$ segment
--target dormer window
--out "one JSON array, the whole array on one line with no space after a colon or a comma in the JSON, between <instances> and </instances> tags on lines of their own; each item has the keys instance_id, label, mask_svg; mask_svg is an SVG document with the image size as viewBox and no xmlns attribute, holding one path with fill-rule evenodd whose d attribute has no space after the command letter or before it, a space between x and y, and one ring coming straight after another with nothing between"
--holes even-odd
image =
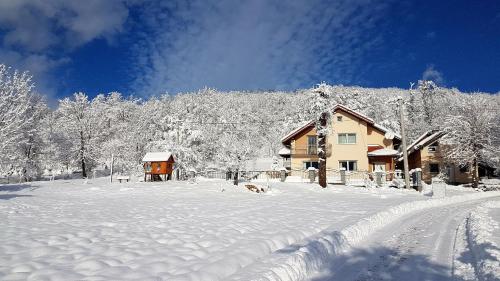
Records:
<instances>
[{"instance_id":1,"label":"dormer window","mask_svg":"<svg viewBox=\"0 0 500 281\"><path fill-rule=\"evenodd\" d=\"M433 143L433 144L428 146L428 152L436 152L438 148L438 143L436 142L437 143Z\"/></svg>"}]
</instances>

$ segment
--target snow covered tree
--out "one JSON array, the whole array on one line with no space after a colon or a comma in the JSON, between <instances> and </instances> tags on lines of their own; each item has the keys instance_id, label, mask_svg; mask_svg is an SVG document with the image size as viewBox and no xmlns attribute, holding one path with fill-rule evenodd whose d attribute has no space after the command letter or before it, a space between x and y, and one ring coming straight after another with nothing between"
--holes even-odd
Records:
<instances>
[{"instance_id":1,"label":"snow covered tree","mask_svg":"<svg viewBox=\"0 0 500 281\"><path fill-rule=\"evenodd\" d=\"M40 150L42 146L42 141L40 137L40 121L46 112L47 108L41 96L34 92L34 85L31 81L32 77L26 72L21 74L15 71L12 74L6 66L0 64L0 152L0 169L5 170L9 173L17 172L21 179L27 181L39 175L41 171L40 166Z\"/></svg>"},{"instance_id":2,"label":"snow covered tree","mask_svg":"<svg viewBox=\"0 0 500 281\"><path fill-rule=\"evenodd\" d=\"M321 84L312 91L313 97L312 111L316 113L316 120L315 118L318 141L318 155L319 161L318 182L321 187L326 188L327 183L326 180L326 165L327 153L326 138L329 133L331 118L331 114L332 108L330 102L330 94L325 84Z\"/></svg>"},{"instance_id":3,"label":"snow covered tree","mask_svg":"<svg viewBox=\"0 0 500 281\"><path fill-rule=\"evenodd\" d=\"M0 151L6 152L14 144L23 137L23 131L26 125L32 122L35 117L29 114L32 108L34 84L32 82L32 77L26 72L20 74L16 70L12 73L10 72L8 67L0 63Z\"/></svg>"},{"instance_id":4,"label":"snow covered tree","mask_svg":"<svg viewBox=\"0 0 500 281\"><path fill-rule=\"evenodd\" d=\"M486 159L487 154L493 152L497 155L500 153L498 146L494 146L494 140L493 129L499 125L494 123L500 113L497 106L491 107L491 98L486 95L478 94L474 94L469 96L462 96L455 112L447 117L444 127L446 134L444 141L448 148L445 157L450 161L459 165L467 166L471 167L473 187L477 188L479 180L478 175L478 164Z\"/></svg>"},{"instance_id":5,"label":"snow covered tree","mask_svg":"<svg viewBox=\"0 0 500 281\"><path fill-rule=\"evenodd\" d=\"M100 141L103 137L102 130L106 127L104 122L106 117L100 109L102 109L99 105L104 97L98 96L90 102L86 94L80 92L74 94L73 99L67 98L61 100L57 111L58 117L58 126L59 132L65 140L63 143L71 145L68 147L60 147L70 153L68 156L77 160L81 168L83 177L86 178L89 170L95 166L99 159L100 147L99 148Z\"/></svg>"},{"instance_id":6,"label":"snow covered tree","mask_svg":"<svg viewBox=\"0 0 500 281\"><path fill-rule=\"evenodd\" d=\"M16 162L19 168L19 173L22 181L29 181L41 175L42 169L41 161L43 160L42 151L46 144L44 142L42 138L42 130L41 126L43 118L48 113L48 108L40 95L35 94L31 96L30 106L28 110L27 114L33 117L33 120L24 124L23 127L22 136L16 144L14 149L17 153Z\"/></svg>"}]
</instances>

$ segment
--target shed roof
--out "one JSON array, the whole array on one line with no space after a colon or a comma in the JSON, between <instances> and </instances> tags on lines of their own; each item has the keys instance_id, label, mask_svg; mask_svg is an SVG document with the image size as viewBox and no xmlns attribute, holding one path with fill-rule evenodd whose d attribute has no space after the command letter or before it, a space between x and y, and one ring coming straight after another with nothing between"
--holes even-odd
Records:
<instances>
[{"instance_id":1,"label":"shed roof","mask_svg":"<svg viewBox=\"0 0 500 281\"><path fill-rule=\"evenodd\" d=\"M418 150L427 145L433 143L440 138L446 134L442 131L436 130L432 130L426 132L419 137L411 144L407 147L407 150L410 154L414 151Z\"/></svg>"},{"instance_id":2,"label":"shed roof","mask_svg":"<svg viewBox=\"0 0 500 281\"><path fill-rule=\"evenodd\" d=\"M289 149L290 148L284 147L280 149L278 153L278 154L282 156L286 156L291 154L291 150Z\"/></svg>"},{"instance_id":3,"label":"shed roof","mask_svg":"<svg viewBox=\"0 0 500 281\"><path fill-rule=\"evenodd\" d=\"M154 162L167 161L171 159L169 158L173 158L173 157L172 153L168 152L149 152L143 157L142 162Z\"/></svg>"}]
</instances>

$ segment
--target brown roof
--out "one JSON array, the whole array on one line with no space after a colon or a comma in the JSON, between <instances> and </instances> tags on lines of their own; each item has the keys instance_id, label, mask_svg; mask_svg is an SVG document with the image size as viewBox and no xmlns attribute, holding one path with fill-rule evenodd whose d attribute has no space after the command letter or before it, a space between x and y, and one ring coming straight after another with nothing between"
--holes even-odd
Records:
<instances>
[{"instance_id":1,"label":"brown roof","mask_svg":"<svg viewBox=\"0 0 500 281\"><path fill-rule=\"evenodd\" d=\"M313 120L309 121L308 121L298 128L292 131L284 137L281 139L282 143L284 143L292 139L293 137L302 132L306 129L311 128L309 127L315 126L315 121Z\"/></svg>"}]
</instances>

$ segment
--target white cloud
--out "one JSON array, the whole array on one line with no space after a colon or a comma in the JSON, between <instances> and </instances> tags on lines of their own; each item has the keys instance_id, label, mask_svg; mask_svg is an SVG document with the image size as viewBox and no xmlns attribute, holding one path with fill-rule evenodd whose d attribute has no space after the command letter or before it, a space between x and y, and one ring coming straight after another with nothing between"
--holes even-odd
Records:
<instances>
[{"instance_id":1,"label":"white cloud","mask_svg":"<svg viewBox=\"0 0 500 281\"><path fill-rule=\"evenodd\" d=\"M439 85L443 85L444 83L444 78L442 72L439 71L434 68L434 65L429 65L425 70L422 75L422 79L432 81Z\"/></svg>"},{"instance_id":2,"label":"white cloud","mask_svg":"<svg viewBox=\"0 0 500 281\"><path fill-rule=\"evenodd\" d=\"M284 1L276 0L234 1L230 0L214 1L195 0L190 2L182 1L168 1L145 7L143 11L143 18L153 33L149 33L136 45L137 57L135 89L139 93L158 93L166 91L177 91L197 89L206 86L227 89L281 89L293 89L308 83L314 84L324 80L343 83L352 83L357 81L362 58L381 39L377 34L369 33L382 17L385 4L375 3L369 0L309 1Z\"/></svg>"},{"instance_id":3,"label":"white cloud","mask_svg":"<svg viewBox=\"0 0 500 281\"><path fill-rule=\"evenodd\" d=\"M38 90L50 96L56 93L57 83L50 73L56 68L69 61L68 55L72 50L97 38L112 40L114 35L122 31L128 16L128 6L126 0L91 0L77 1L55 0L16 0L14 1L0 1L0 36L1 40L0 53L0 63L5 63L17 69L28 71L34 76Z\"/></svg>"},{"instance_id":4,"label":"white cloud","mask_svg":"<svg viewBox=\"0 0 500 281\"><path fill-rule=\"evenodd\" d=\"M52 46L65 47L75 47L88 42L96 38L108 38L117 32L121 31L128 15L128 9L125 2L121 0L109 0L105 1L95 0L76 1L54 0L17 0L15 1L0 1L0 26L5 33L2 44L7 47L19 47L31 51L42 51Z\"/></svg>"}]
</instances>

